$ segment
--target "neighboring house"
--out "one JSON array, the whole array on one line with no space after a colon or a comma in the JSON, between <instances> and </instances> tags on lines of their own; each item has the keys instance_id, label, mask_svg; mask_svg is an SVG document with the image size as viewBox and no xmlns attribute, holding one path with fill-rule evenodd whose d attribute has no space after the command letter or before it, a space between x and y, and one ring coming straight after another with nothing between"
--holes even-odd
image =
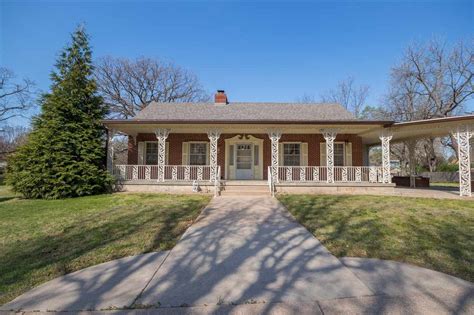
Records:
<instances>
[{"instance_id":1,"label":"neighboring house","mask_svg":"<svg viewBox=\"0 0 474 315\"><path fill-rule=\"evenodd\" d=\"M272 190L288 186L323 187L330 189L337 187L350 187L355 190L365 186L371 189L393 187L391 183L389 146L391 141L407 141L414 155L414 144L417 138L446 135L455 131L460 149L460 169L467 170L461 184L461 194L470 196L469 147L469 139L472 135L474 116L463 116L402 123L387 121L357 119L339 104L251 103L229 102L224 91L217 91L214 103L151 103L132 119L124 120L104 120L109 133L109 141L117 133L129 135L128 165L112 165L113 152L109 148L108 163L109 170L123 181L123 185L148 185L153 184L155 188L162 187L169 191L173 187L190 187L197 182L204 186L220 185L219 181L250 180L249 185L257 180L267 180ZM382 167L368 166L368 150L373 145L382 145Z\"/></svg>"}]
</instances>

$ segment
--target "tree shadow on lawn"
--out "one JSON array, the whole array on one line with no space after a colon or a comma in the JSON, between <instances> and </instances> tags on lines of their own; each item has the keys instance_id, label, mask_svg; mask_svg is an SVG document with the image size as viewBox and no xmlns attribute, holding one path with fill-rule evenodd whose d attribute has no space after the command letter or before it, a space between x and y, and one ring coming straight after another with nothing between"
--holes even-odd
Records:
<instances>
[{"instance_id":1,"label":"tree shadow on lawn","mask_svg":"<svg viewBox=\"0 0 474 315\"><path fill-rule=\"evenodd\" d=\"M342 257L347 256L352 248L347 246L348 242L351 244L357 244L363 247L367 254L378 252L384 247L381 237L386 233L385 226L372 217L360 219L361 213L373 212L373 209L364 209L360 210L356 209L348 211L344 206L339 198L321 196L317 200L312 198L305 198L303 202L299 202L289 207L292 213L302 225L303 225L313 234L317 237L321 237L323 244L330 247L331 252L338 257ZM292 195L290 198L289 202L291 202Z\"/></svg>"},{"instance_id":2,"label":"tree shadow on lawn","mask_svg":"<svg viewBox=\"0 0 474 315\"><path fill-rule=\"evenodd\" d=\"M135 307L179 306L233 304L259 303L260 314L271 314L274 310L275 302L293 302L289 310L298 314L299 307L304 303L312 305L318 310L315 300L364 295L368 294L364 286L307 231L279 206L271 205L271 210L263 214L258 213L250 203L245 205L238 201L228 201L227 206L237 209L226 213L211 204L204 213L184 235L147 286L136 301ZM72 284L79 283L80 289L75 298L67 303L64 309L75 310L87 308L82 299L86 296L94 297L88 305L103 301L107 292L127 285L127 278L149 262L132 266L125 265L115 271L105 283L94 281L83 283L75 279L63 279ZM441 311L451 312L462 309L470 302L471 292L464 292L459 299L453 302L457 306L447 305L420 286L419 291L439 305ZM370 305L360 304L359 308L365 313L375 310L389 310L400 305L382 295L374 295L375 303ZM404 284L402 274L395 272L379 284L383 286L387 283L396 283L403 288ZM46 301L52 294L45 292L35 297ZM348 218L343 219L342 227L346 225ZM218 308L214 313L221 313ZM170 218L162 220L166 223ZM336 299L334 304L339 304Z\"/></svg>"},{"instance_id":3,"label":"tree shadow on lawn","mask_svg":"<svg viewBox=\"0 0 474 315\"><path fill-rule=\"evenodd\" d=\"M130 255L153 251L170 249L189 225L198 212L203 208L202 200L184 200L178 204L179 209L171 209L167 207L160 209L151 205L136 213L118 213L114 216L115 209L97 213L89 216L64 228L55 235L43 235L39 237L20 241L5 246L0 258L0 282L3 289L0 295L0 302L5 302L11 299L34 286L51 279L89 266ZM144 225L153 225L148 228L153 235L153 243L149 245L136 243L141 240L131 238L135 234L143 237L142 230ZM126 242L130 242L133 249L127 248ZM108 251L107 246L115 246L115 249ZM107 213L107 221L103 219ZM126 244L119 244L122 240Z\"/></svg>"},{"instance_id":4,"label":"tree shadow on lawn","mask_svg":"<svg viewBox=\"0 0 474 315\"><path fill-rule=\"evenodd\" d=\"M4 202L14 199L19 198L16 196L0 196L0 203L3 202Z\"/></svg>"},{"instance_id":5,"label":"tree shadow on lawn","mask_svg":"<svg viewBox=\"0 0 474 315\"><path fill-rule=\"evenodd\" d=\"M293 196L281 198L288 204L294 216L325 244L335 256L342 257L349 256L388 259L406 262L447 273L474 282L474 264L472 250L474 243L469 228L471 223L459 218L453 219L457 212L448 215L438 216L429 211L424 212L407 208L394 210L392 218L389 211L380 213L380 206L371 202L366 202L363 206L352 209L350 201L359 202L355 196L347 196L351 199L318 196L317 200L311 197L292 200ZM403 215L397 212L403 210Z\"/></svg>"}]
</instances>

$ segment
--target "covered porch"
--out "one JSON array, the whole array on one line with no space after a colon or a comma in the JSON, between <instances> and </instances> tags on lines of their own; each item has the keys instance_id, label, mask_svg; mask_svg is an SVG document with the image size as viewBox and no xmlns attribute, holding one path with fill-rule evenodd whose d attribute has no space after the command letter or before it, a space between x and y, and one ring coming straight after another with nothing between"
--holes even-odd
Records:
<instances>
[{"instance_id":1,"label":"covered porch","mask_svg":"<svg viewBox=\"0 0 474 315\"><path fill-rule=\"evenodd\" d=\"M223 125L196 124L187 126L126 123L113 123L108 125L108 139L110 144L115 134L127 135L129 140L128 164L114 164L113 146L108 145L108 168L120 181L122 185L145 184L190 186L213 186L218 192L225 182L240 181L247 182L260 181L268 185L268 191L274 191L277 186L287 183L296 184L326 184L335 185L339 183L352 184L368 183L376 185L390 185L389 172L384 179L382 166L372 166L364 165L363 139L359 134L381 127L381 122L361 122L355 121L351 124L315 124L287 125L261 124Z\"/></svg>"},{"instance_id":2,"label":"covered porch","mask_svg":"<svg viewBox=\"0 0 474 315\"><path fill-rule=\"evenodd\" d=\"M368 187L378 189L393 187L390 163L390 144L394 141L412 141L425 136L454 134L459 143L460 187L460 195L471 196L470 165L469 154L472 116L464 116L457 119L428 120L416 123L392 123L372 121L317 123L267 124L262 122L253 124L215 124L203 122L198 124L162 124L150 121L107 121L109 143L116 134L127 135L129 140L128 164L114 164L113 146L109 145L107 165L110 172L119 179L121 185L139 185L178 186L180 191L196 191L203 188L218 195L224 185L236 180L260 181L266 185L271 193L278 191L278 187L342 187ZM382 146L382 162L380 166L370 166L367 158L370 147L375 145Z\"/></svg>"}]
</instances>

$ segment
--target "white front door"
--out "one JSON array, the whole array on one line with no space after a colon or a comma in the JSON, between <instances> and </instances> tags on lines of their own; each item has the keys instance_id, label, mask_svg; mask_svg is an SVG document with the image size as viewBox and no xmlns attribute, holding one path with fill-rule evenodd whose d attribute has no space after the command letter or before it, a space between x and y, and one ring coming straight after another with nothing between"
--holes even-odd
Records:
<instances>
[{"instance_id":1,"label":"white front door","mask_svg":"<svg viewBox=\"0 0 474 315\"><path fill-rule=\"evenodd\" d=\"M253 179L253 145L248 143L242 143L240 144L236 144L235 156L236 174L236 179L240 179L242 180L249 179Z\"/></svg>"}]
</instances>

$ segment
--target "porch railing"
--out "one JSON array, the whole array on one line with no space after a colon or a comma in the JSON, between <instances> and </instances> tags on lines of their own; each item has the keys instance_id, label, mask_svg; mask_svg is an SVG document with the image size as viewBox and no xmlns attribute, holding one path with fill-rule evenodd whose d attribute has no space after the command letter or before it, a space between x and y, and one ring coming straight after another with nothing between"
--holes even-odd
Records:
<instances>
[{"instance_id":1,"label":"porch railing","mask_svg":"<svg viewBox=\"0 0 474 315\"><path fill-rule=\"evenodd\" d=\"M209 165L200 166L190 165L164 165L164 181L207 181L212 182L215 180L211 178L211 166ZM113 169L113 173L118 179L126 181L140 180L141 181L158 181L159 177L159 165L115 165ZM219 166L218 167L218 174L220 173Z\"/></svg>"},{"instance_id":2,"label":"porch railing","mask_svg":"<svg viewBox=\"0 0 474 315\"><path fill-rule=\"evenodd\" d=\"M278 182L327 182L328 167L322 166L278 166ZM382 183L382 167L372 166L336 166L334 169L334 182L359 182L378 183Z\"/></svg>"}]
</instances>

